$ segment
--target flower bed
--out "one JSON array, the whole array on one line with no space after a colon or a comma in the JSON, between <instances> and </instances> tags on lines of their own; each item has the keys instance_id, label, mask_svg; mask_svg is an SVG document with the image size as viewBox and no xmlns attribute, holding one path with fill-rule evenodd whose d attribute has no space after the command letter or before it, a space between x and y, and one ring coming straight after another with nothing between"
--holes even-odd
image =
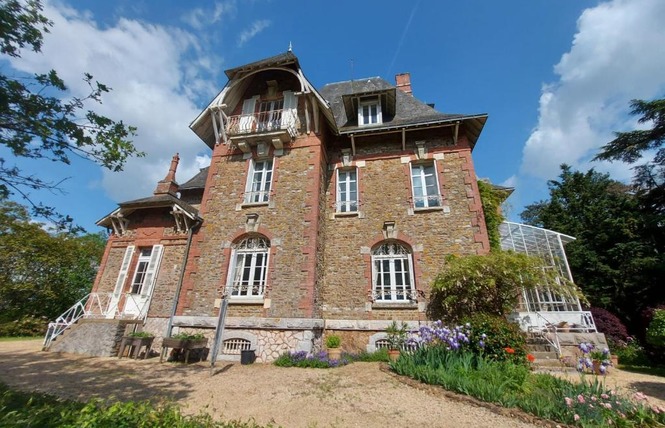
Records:
<instances>
[{"instance_id":1,"label":"flower bed","mask_svg":"<svg viewBox=\"0 0 665 428\"><path fill-rule=\"evenodd\" d=\"M398 374L408 376L428 384L439 385L447 389L507 407L516 407L539 417L574 426L595 427L617 426L629 427L659 426L665 423L665 408L650 405L642 393L627 397L607 388L596 376L590 381L584 377L577 383L547 375L531 373L528 366L528 356L514 361L516 350L510 346L504 346L503 351L509 358L494 358L483 353L483 347L470 338L478 338L485 334L485 341L491 340L490 335L482 331L474 331L471 325L448 327L436 322L433 327L420 330L411 340L418 345L418 349L411 353L403 354L397 362L391 363L390 367ZM589 355L592 350L585 346Z\"/></svg>"}]
</instances>

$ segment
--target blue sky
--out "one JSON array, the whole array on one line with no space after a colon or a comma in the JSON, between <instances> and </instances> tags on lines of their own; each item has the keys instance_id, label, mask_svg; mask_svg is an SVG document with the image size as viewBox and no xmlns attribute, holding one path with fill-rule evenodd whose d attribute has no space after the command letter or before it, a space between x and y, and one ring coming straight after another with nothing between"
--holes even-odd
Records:
<instances>
[{"instance_id":1,"label":"blue sky","mask_svg":"<svg viewBox=\"0 0 665 428\"><path fill-rule=\"evenodd\" d=\"M627 115L629 99L663 97L665 86L665 0L562 1L543 0L467 1L422 0L411 2L338 0L334 2L257 0L187 1L48 1L44 12L55 24L45 41L41 54L26 53L21 59L1 60L4 71L41 72L54 67L66 81L73 95L83 95L82 74L85 70L114 89L95 110L138 127L137 147L147 153L146 158L130 160L122 173L112 173L79 159L68 167L49 162L17 161L25 170L62 183L63 194L37 193L32 196L58 208L90 231L100 230L93 223L116 207L117 202L151 195L157 181L165 176L172 154L180 152L179 183L187 180L209 162L209 150L187 126L227 82L223 70L286 51L290 42L307 77L318 88L331 82L378 75L393 83L395 73L410 72L414 95L445 113L489 113L489 120L473 153L477 175L496 183L517 187L508 207L509 218L516 220L525 205L547 197L546 181L557 177L560 162L585 170L592 166L624 181L631 176L628 165L589 163L599 147L612 138L612 131L634 129L636 119ZM0 157L11 158L0 148Z\"/></svg>"}]
</instances>

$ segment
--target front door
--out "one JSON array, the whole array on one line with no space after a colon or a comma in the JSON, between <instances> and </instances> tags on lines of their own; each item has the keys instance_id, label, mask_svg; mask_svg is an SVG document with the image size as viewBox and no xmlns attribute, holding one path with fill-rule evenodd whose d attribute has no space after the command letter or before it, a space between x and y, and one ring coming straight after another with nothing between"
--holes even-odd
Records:
<instances>
[{"instance_id":1,"label":"front door","mask_svg":"<svg viewBox=\"0 0 665 428\"><path fill-rule=\"evenodd\" d=\"M144 247L139 249L139 255L129 292L126 297L123 314L136 318L144 318L147 312L162 255L163 246L159 245L151 247Z\"/></svg>"}]
</instances>

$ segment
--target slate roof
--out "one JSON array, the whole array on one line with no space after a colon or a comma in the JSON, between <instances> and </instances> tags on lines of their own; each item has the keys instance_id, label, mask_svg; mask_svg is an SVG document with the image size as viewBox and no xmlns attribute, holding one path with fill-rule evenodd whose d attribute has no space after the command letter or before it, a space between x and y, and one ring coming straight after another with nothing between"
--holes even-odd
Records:
<instances>
[{"instance_id":1,"label":"slate roof","mask_svg":"<svg viewBox=\"0 0 665 428\"><path fill-rule=\"evenodd\" d=\"M179 190L183 190L204 189L208 174L209 167L205 167L200 169L199 173L183 184L179 186Z\"/></svg>"},{"instance_id":2,"label":"slate roof","mask_svg":"<svg viewBox=\"0 0 665 428\"><path fill-rule=\"evenodd\" d=\"M441 113L418 99L399 90L395 90L395 86L380 77L372 77L351 81L347 81L328 84L321 88L319 92L328 102L333 112L338 129L341 134L356 133L394 127L407 127L439 122L449 122L461 120L474 119L483 123L476 123L473 127L478 129L478 134L487 117L486 114L473 115ZM358 126L356 117L348 118L344 105L345 96L353 94L359 95L367 93L377 93L393 89L396 103L394 116L383 117L383 123L369 126ZM473 135L472 139L474 144L478 135Z\"/></svg>"},{"instance_id":3,"label":"slate roof","mask_svg":"<svg viewBox=\"0 0 665 428\"><path fill-rule=\"evenodd\" d=\"M283 53L234 68L226 70L225 73L230 81L238 73L244 71L278 65L284 65L292 62L298 64L298 58L290 51L288 51Z\"/></svg>"},{"instance_id":4,"label":"slate roof","mask_svg":"<svg viewBox=\"0 0 665 428\"><path fill-rule=\"evenodd\" d=\"M102 226L109 226L109 217L117 212L122 212L127 215L136 210L142 209L166 207L174 205L177 205L185 211L195 218L199 218L197 209L170 194L161 194L119 203L119 208L108 214L98 221L96 224Z\"/></svg>"}]
</instances>

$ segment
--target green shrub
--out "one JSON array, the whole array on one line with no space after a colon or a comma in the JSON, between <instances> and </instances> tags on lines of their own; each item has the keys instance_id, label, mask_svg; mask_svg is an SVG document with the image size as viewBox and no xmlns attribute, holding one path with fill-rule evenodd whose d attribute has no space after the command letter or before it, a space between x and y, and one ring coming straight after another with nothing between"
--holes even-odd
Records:
<instances>
[{"instance_id":1,"label":"green shrub","mask_svg":"<svg viewBox=\"0 0 665 428\"><path fill-rule=\"evenodd\" d=\"M646 339L649 344L653 346L660 347L665 347L665 310L661 309L654 310L655 311L646 333Z\"/></svg>"},{"instance_id":2,"label":"green shrub","mask_svg":"<svg viewBox=\"0 0 665 428\"><path fill-rule=\"evenodd\" d=\"M612 353L618 356L619 364L623 365L644 366L650 365L650 361L646 352L642 346L635 340L629 340L626 342L617 342L613 341L609 343Z\"/></svg>"},{"instance_id":3,"label":"green shrub","mask_svg":"<svg viewBox=\"0 0 665 428\"><path fill-rule=\"evenodd\" d=\"M473 255L461 257L449 256L442 271L435 279L428 308L428 318L433 319L440 319L448 323L457 323L466 316L475 313L486 313L504 317L517 306L518 300L524 288L530 289L547 287L559 295L578 297L584 301L584 297L572 282L557 277L556 272L550 269L543 270L543 259L509 251L498 251L485 255Z\"/></svg>"},{"instance_id":4,"label":"green shrub","mask_svg":"<svg viewBox=\"0 0 665 428\"><path fill-rule=\"evenodd\" d=\"M205 335L201 333L192 334L184 332L182 332L175 335L171 336L173 338L183 340L200 340L205 339Z\"/></svg>"},{"instance_id":5,"label":"green shrub","mask_svg":"<svg viewBox=\"0 0 665 428\"><path fill-rule=\"evenodd\" d=\"M339 336L335 335L329 335L327 336L326 337L326 347L329 348L339 348L341 344L341 339Z\"/></svg>"},{"instance_id":6,"label":"green shrub","mask_svg":"<svg viewBox=\"0 0 665 428\"><path fill-rule=\"evenodd\" d=\"M99 428L131 427L160 428L262 428L253 421L216 421L208 414L203 413L193 416L183 415L177 405L170 403L156 405L146 401L140 402L117 402L107 406L99 400L91 400L86 403L80 403L56 398L45 394L17 392L0 383L0 427L56 427L71 428L76 427ZM270 424L265 428L274 426Z\"/></svg>"},{"instance_id":7,"label":"green shrub","mask_svg":"<svg viewBox=\"0 0 665 428\"><path fill-rule=\"evenodd\" d=\"M516 363L527 364L526 335L522 332L517 324L509 321L504 317L478 313L468 317L464 321L469 323L472 327L470 337L470 348L474 353L478 354L482 353L486 358L497 361L511 361Z\"/></svg>"},{"instance_id":8,"label":"green shrub","mask_svg":"<svg viewBox=\"0 0 665 428\"><path fill-rule=\"evenodd\" d=\"M46 334L48 322L45 318L28 317L17 320L0 324L0 337L25 337L42 336Z\"/></svg>"}]
</instances>

